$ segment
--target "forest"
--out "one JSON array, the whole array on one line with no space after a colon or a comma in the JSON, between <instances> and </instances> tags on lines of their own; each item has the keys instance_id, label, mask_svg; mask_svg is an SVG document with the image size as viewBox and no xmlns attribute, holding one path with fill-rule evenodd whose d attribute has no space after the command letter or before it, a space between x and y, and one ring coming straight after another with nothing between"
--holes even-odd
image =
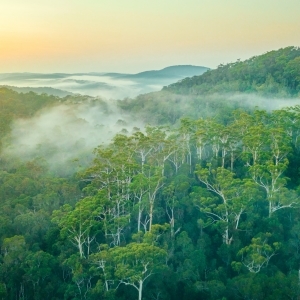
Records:
<instances>
[{"instance_id":1,"label":"forest","mask_svg":"<svg viewBox=\"0 0 300 300\"><path fill-rule=\"evenodd\" d=\"M121 299L156 300L199 299L228 300L242 299L249 300L299 299L300 295L300 102L300 48L288 47L246 60L220 66L201 75L185 79L166 87L161 91L141 95L133 99L113 100L74 95L62 98L45 94L18 93L7 88L0 89L0 299L91 299L117 300ZM44 131L44 139L30 137L29 130L37 130L33 125L50 111L60 111L64 115L56 120L57 126L49 134ZM111 116L106 120L119 129L111 132L106 142L98 142L109 126L100 120L90 132L87 123L91 122L85 108ZM73 134L70 130L64 136L63 126L79 131L74 122L83 128L84 136L76 137L68 147L49 138L53 135L65 139ZM18 135L37 144L30 154L25 142L17 143ZM67 152L75 152L75 156L67 156Z\"/></svg>"}]
</instances>

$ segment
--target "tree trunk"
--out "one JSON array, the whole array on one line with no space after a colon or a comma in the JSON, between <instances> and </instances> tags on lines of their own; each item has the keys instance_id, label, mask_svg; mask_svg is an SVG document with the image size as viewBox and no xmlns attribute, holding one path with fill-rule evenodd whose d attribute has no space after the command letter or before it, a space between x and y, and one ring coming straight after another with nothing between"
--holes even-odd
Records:
<instances>
[{"instance_id":1,"label":"tree trunk","mask_svg":"<svg viewBox=\"0 0 300 300\"><path fill-rule=\"evenodd\" d=\"M140 227L141 221L142 211L140 207L139 206L138 219L138 231L137 229L138 233L140 231Z\"/></svg>"},{"instance_id":2,"label":"tree trunk","mask_svg":"<svg viewBox=\"0 0 300 300\"><path fill-rule=\"evenodd\" d=\"M150 232L152 227L153 213L153 204L151 200L150 205L149 220L149 232Z\"/></svg>"},{"instance_id":3,"label":"tree trunk","mask_svg":"<svg viewBox=\"0 0 300 300\"><path fill-rule=\"evenodd\" d=\"M139 287L138 292L139 290L139 295L138 300L142 300L142 296L143 282L141 279L139 282Z\"/></svg>"}]
</instances>

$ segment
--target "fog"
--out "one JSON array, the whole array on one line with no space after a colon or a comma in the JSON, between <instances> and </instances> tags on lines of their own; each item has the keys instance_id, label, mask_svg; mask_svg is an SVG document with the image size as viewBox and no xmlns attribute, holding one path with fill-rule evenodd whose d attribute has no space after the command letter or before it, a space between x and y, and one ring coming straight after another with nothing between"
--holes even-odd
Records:
<instances>
[{"instance_id":1,"label":"fog","mask_svg":"<svg viewBox=\"0 0 300 300\"><path fill-rule=\"evenodd\" d=\"M111 102L108 110L106 103L98 102L99 103L71 104L64 104L42 111L30 119L19 119L15 121L12 127L12 131L7 144L3 151L4 155L23 160L32 159L36 157L41 157L46 159L50 170L60 175L68 175L80 168L86 166L91 160L93 156L93 149L99 145L103 145L108 144L117 133L130 134L135 130L134 127L142 129L145 125L137 120L133 120L127 115L120 113L114 104Z\"/></svg>"},{"instance_id":2,"label":"fog","mask_svg":"<svg viewBox=\"0 0 300 300\"><path fill-rule=\"evenodd\" d=\"M111 77L107 76L75 75L64 75L64 77L50 78L43 78L38 74L35 78L25 77L21 78L12 76L0 78L0 83L4 85L20 87L30 87L34 88L43 87L49 87L69 92L75 94L79 94L93 96L100 96L107 99L121 99L125 97L133 97L140 93L144 88L137 83L129 80L115 80ZM145 90L147 90L145 86Z\"/></svg>"},{"instance_id":3,"label":"fog","mask_svg":"<svg viewBox=\"0 0 300 300\"><path fill-rule=\"evenodd\" d=\"M100 100L100 98L87 98L83 103L66 103L42 110L31 119L17 119L12 126L11 134L6 140L6 146L3 151L4 155L15 159L28 160L38 157L45 158L51 171L59 175L68 175L90 164L93 157L93 150L99 145L107 145L117 133L131 134L138 128L142 130L147 122L154 124L160 121L158 117L161 113L174 116L172 123L178 127L180 117L187 116L194 118L205 117L212 117L218 114L223 114L222 108L215 110L215 104L209 105L210 100L214 103L225 103L230 104L231 109L239 108L262 109L269 111L299 104L299 99L271 98L250 94L232 94L201 96L187 96L171 94L157 99L154 106L150 104L150 109L141 105L134 117L121 111L114 100ZM128 81L124 80L121 84L126 85ZM77 80L77 76L73 76L72 80Z\"/></svg>"},{"instance_id":4,"label":"fog","mask_svg":"<svg viewBox=\"0 0 300 300\"><path fill-rule=\"evenodd\" d=\"M203 67L184 65L179 66L173 66L160 70L147 71L135 74L109 73L78 73L74 74L58 73L38 74L40 73L0 73L0 85L12 86L24 88L26 87L37 88L47 87L57 89L75 94L80 94L95 97L99 96L108 99L123 99L129 97L135 97L140 94L161 90L163 86L168 85L186 77L203 74L208 69Z\"/></svg>"},{"instance_id":5,"label":"fog","mask_svg":"<svg viewBox=\"0 0 300 300\"><path fill-rule=\"evenodd\" d=\"M274 110L278 110L284 108L299 105L300 103L300 99L298 98L272 97L267 97L261 96L254 94L234 94L232 95L223 97L223 100L225 97L226 101L233 101L237 103L242 107L256 108L270 112Z\"/></svg>"}]
</instances>

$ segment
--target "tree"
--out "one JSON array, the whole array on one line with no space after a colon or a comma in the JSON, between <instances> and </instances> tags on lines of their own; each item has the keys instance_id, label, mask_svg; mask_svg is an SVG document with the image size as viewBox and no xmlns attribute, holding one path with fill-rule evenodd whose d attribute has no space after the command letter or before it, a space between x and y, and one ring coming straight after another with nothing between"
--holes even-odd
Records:
<instances>
[{"instance_id":1,"label":"tree","mask_svg":"<svg viewBox=\"0 0 300 300\"><path fill-rule=\"evenodd\" d=\"M150 245L146 243L131 243L124 247L115 247L110 249L111 255L116 266L115 273L116 278L118 278L120 284L130 285L135 288L138 292L138 300L141 300L144 286L147 279L160 269L164 261L166 256L166 252L162 249L153 245Z\"/></svg>"},{"instance_id":2,"label":"tree","mask_svg":"<svg viewBox=\"0 0 300 300\"><path fill-rule=\"evenodd\" d=\"M292 192L290 192L285 188L287 180L286 178L281 176L287 168L288 163L287 159L284 159L283 162L277 162L277 166L273 161L268 161L264 164L255 165L250 167L249 170L250 175L255 183L259 186L265 191L268 202L269 209L268 210L270 218L275 211L285 208L289 208L293 207L298 203L296 195Z\"/></svg>"},{"instance_id":3,"label":"tree","mask_svg":"<svg viewBox=\"0 0 300 300\"><path fill-rule=\"evenodd\" d=\"M131 182L130 188L133 194L135 202L136 200L137 202L135 205L137 212L138 216L137 217L137 231L139 232L141 229L141 225L144 224L144 228L146 232L147 219L143 222L145 223L142 222L143 213L147 205L146 199L145 199L147 194L149 191L148 179L147 178L143 173L139 173L133 177L132 184Z\"/></svg>"},{"instance_id":4,"label":"tree","mask_svg":"<svg viewBox=\"0 0 300 300\"><path fill-rule=\"evenodd\" d=\"M28 281L32 283L33 287L34 295L34 299L38 299L40 290L44 281L52 275L52 270L54 267L55 260L53 256L41 250L34 253L29 253L24 260L23 267L25 271L24 278Z\"/></svg>"},{"instance_id":5,"label":"tree","mask_svg":"<svg viewBox=\"0 0 300 300\"><path fill-rule=\"evenodd\" d=\"M234 177L234 173L224 168L211 169L209 164L208 168L201 168L198 164L196 174L200 182L201 182L208 188L206 189L219 197L201 197L201 195L193 194L196 206L202 211L206 213L212 225L214 222L221 226L223 240L225 244L230 245L233 239L233 236L230 230L237 230L239 227L241 217L243 213L250 209L252 201L257 193L253 185L247 180L241 180Z\"/></svg>"},{"instance_id":6,"label":"tree","mask_svg":"<svg viewBox=\"0 0 300 300\"><path fill-rule=\"evenodd\" d=\"M88 257L90 253L90 243L94 240L95 236L92 231L92 227L97 224L95 217L97 215L97 211L94 210L96 206L93 202L94 199L88 198L83 199L77 203L74 209L69 205L65 204L60 210L53 211L53 222L57 224L61 230L61 236L66 239L70 241L78 250L80 257L82 258L87 256Z\"/></svg>"},{"instance_id":7,"label":"tree","mask_svg":"<svg viewBox=\"0 0 300 300\"><path fill-rule=\"evenodd\" d=\"M280 243L276 242L271 246L267 242L267 238L271 236L269 233L267 233L252 239L250 245L243 248L238 252L238 255L242 256L243 265L252 273L256 273L260 272L261 268L267 266L271 258L276 254L276 250L280 249Z\"/></svg>"}]
</instances>

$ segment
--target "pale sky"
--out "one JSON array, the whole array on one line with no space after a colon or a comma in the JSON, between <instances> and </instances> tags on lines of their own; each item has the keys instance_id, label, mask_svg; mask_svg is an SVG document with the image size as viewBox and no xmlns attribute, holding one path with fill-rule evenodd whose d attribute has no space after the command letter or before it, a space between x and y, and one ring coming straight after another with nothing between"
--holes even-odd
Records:
<instances>
[{"instance_id":1,"label":"pale sky","mask_svg":"<svg viewBox=\"0 0 300 300\"><path fill-rule=\"evenodd\" d=\"M300 0L50 0L0 0L1 5L0 30L0 72L109 72L113 71L133 73L148 70L159 69L172 65L188 64L205 66L215 68L220 64L248 58L273 50L289 46L300 46Z\"/></svg>"}]
</instances>

